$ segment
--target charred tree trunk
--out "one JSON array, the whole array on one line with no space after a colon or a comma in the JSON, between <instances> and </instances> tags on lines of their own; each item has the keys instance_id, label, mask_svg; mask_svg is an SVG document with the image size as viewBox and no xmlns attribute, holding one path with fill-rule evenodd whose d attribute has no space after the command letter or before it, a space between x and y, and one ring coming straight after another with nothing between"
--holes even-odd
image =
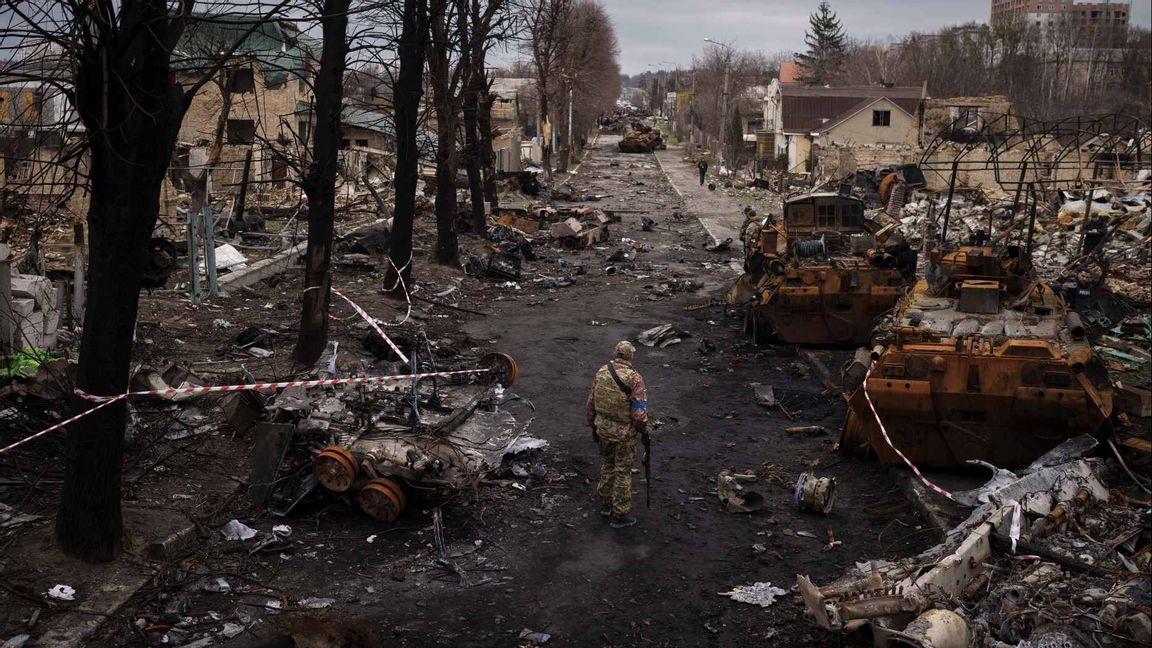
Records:
<instances>
[{"instance_id":1,"label":"charred tree trunk","mask_svg":"<svg viewBox=\"0 0 1152 648\"><path fill-rule=\"evenodd\" d=\"M545 85L543 74L538 81L538 92L539 96L538 107L541 126L538 133L541 138L542 164L546 180L551 181L553 177L552 154L552 144L553 135L549 119L549 112L548 89Z\"/></svg>"},{"instance_id":2,"label":"charred tree trunk","mask_svg":"<svg viewBox=\"0 0 1152 648\"><path fill-rule=\"evenodd\" d=\"M477 121L484 194L491 210L497 209L499 205L499 198L496 177L495 153L493 148L492 125L491 111L493 103L488 78L483 78L483 90L478 101L478 117ZM513 151L513 155L519 155L519 151Z\"/></svg>"},{"instance_id":3,"label":"charred tree trunk","mask_svg":"<svg viewBox=\"0 0 1152 648\"><path fill-rule=\"evenodd\" d=\"M394 174L395 208L389 254L391 265L385 279L385 289L394 294L403 294L403 285L410 283L412 260L412 237L415 212L415 195L419 170L419 155L417 132L420 104L423 92L423 72L428 34L428 0L404 0L401 36L398 45L399 70L394 89L394 105L397 140L397 156Z\"/></svg>"},{"instance_id":4,"label":"charred tree trunk","mask_svg":"<svg viewBox=\"0 0 1152 648\"><path fill-rule=\"evenodd\" d=\"M457 228L456 179L458 168L458 157L456 139L459 119L454 109L450 107L445 110L437 109L437 126L438 134L436 180L435 209L437 225L437 240L435 254L436 262L452 266L459 266L458 236Z\"/></svg>"},{"instance_id":5,"label":"charred tree trunk","mask_svg":"<svg viewBox=\"0 0 1152 648\"><path fill-rule=\"evenodd\" d=\"M325 0L321 19L323 39L322 54L315 84L315 113L316 119L312 160L302 184L307 197L309 223L300 330L293 356L298 363L309 366L318 360L326 345L328 331L331 277L330 269L334 227L335 189L341 128L342 88L347 50L348 12L351 0Z\"/></svg>"},{"instance_id":6,"label":"charred tree trunk","mask_svg":"<svg viewBox=\"0 0 1152 648\"><path fill-rule=\"evenodd\" d=\"M468 81L465 91L463 107L463 122L465 138L465 166L467 173L471 211L471 232L483 237L486 233L487 223L485 211L482 170L482 152L479 129L480 96L484 91L484 60L469 56L465 73Z\"/></svg>"},{"instance_id":7,"label":"charred tree trunk","mask_svg":"<svg viewBox=\"0 0 1152 648\"><path fill-rule=\"evenodd\" d=\"M83 36L76 46L75 106L90 138L91 195L88 216L90 248L84 328L76 376L76 387L86 393L104 396L122 394L127 388L145 251L157 218L162 182L171 161L178 130L189 101L170 73L170 54L180 28L168 18L165 0L125 0L115 17L105 5L87 5L76 12L103 25L105 32ZM121 472L127 406L122 400L82 419L68 428L64 483L55 526L56 541L63 553L90 562L112 561L122 550ZM74 397L72 412L89 410L94 404Z\"/></svg>"},{"instance_id":8,"label":"charred tree trunk","mask_svg":"<svg viewBox=\"0 0 1152 648\"><path fill-rule=\"evenodd\" d=\"M438 263L455 266L459 264L456 192L456 179L459 163L457 148L457 134L459 126L456 91L461 70L459 61L453 70L451 55L451 44L455 37L449 32L461 29L458 23L453 30L448 0L431 0L430 5L428 74L437 122L437 136L435 208L437 231L435 258Z\"/></svg>"}]
</instances>

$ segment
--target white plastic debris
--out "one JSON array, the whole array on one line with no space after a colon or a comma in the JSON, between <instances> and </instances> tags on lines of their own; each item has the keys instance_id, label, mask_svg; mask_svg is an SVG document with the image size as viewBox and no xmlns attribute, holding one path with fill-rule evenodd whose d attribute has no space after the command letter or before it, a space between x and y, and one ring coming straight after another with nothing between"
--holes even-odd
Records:
<instances>
[{"instance_id":1,"label":"white plastic debris","mask_svg":"<svg viewBox=\"0 0 1152 648\"><path fill-rule=\"evenodd\" d=\"M68 585L61 584L57 584L50 589L46 594L47 597L64 601L74 601L76 590Z\"/></svg>"},{"instance_id":2,"label":"white plastic debris","mask_svg":"<svg viewBox=\"0 0 1152 648\"><path fill-rule=\"evenodd\" d=\"M244 626L233 623L225 623L220 633L220 634L229 639L238 635L244 631Z\"/></svg>"},{"instance_id":3,"label":"white plastic debris","mask_svg":"<svg viewBox=\"0 0 1152 648\"><path fill-rule=\"evenodd\" d=\"M378 535L374 534L369 536L365 539L370 544L374 543Z\"/></svg>"},{"instance_id":4,"label":"white plastic debris","mask_svg":"<svg viewBox=\"0 0 1152 648\"><path fill-rule=\"evenodd\" d=\"M311 609L320 609L328 607L335 603L335 599L330 598L311 597L303 599L298 602L303 607Z\"/></svg>"},{"instance_id":5,"label":"white plastic debris","mask_svg":"<svg viewBox=\"0 0 1152 648\"><path fill-rule=\"evenodd\" d=\"M210 581L203 586L204 591L222 593L227 593L231 591L231 585L224 577L219 577Z\"/></svg>"},{"instance_id":6,"label":"white plastic debris","mask_svg":"<svg viewBox=\"0 0 1152 648\"><path fill-rule=\"evenodd\" d=\"M542 632L537 632L526 628L521 631L519 635L519 639L525 640L534 645L542 645L550 641L552 635Z\"/></svg>"},{"instance_id":7,"label":"white plastic debris","mask_svg":"<svg viewBox=\"0 0 1152 648\"><path fill-rule=\"evenodd\" d=\"M233 519L226 524L220 531L226 540L237 541L242 541L250 539L256 536L258 531L242 523L235 519Z\"/></svg>"},{"instance_id":8,"label":"white plastic debris","mask_svg":"<svg viewBox=\"0 0 1152 648\"><path fill-rule=\"evenodd\" d=\"M272 533L282 537L287 537L291 535L292 531L291 527L288 525L277 525L272 528Z\"/></svg>"},{"instance_id":9,"label":"white plastic debris","mask_svg":"<svg viewBox=\"0 0 1152 648\"><path fill-rule=\"evenodd\" d=\"M722 596L728 596L734 601L766 607L773 605L779 596L786 594L786 590L774 586L769 582L761 582L748 585L736 586L731 591L718 594Z\"/></svg>"},{"instance_id":10,"label":"white plastic debris","mask_svg":"<svg viewBox=\"0 0 1152 648\"><path fill-rule=\"evenodd\" d=\"M20 634L12 637L6 640L1 644L2 648L23 648L30 639L30 635L26 634Z\"/></svg>"}]
</instances>

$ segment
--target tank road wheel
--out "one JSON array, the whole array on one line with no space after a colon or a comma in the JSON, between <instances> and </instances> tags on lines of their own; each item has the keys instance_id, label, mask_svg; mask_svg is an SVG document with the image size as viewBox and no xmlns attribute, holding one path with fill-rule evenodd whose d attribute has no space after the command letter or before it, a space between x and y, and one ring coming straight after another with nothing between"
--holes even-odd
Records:
<instances>
[{"instance_id":1,"label":"tank road wheel","mask_svg":"<svg viewBox=\"0 0 1152 648\"><path fill-rule=\"evenodd\" d=\"M861 419L849 405L839 445L839 449L842 454L859 456L867 453L868 445L868 433Z\"/></svg>"},{"instance_id":2,"label":"tank road wheel","mask_svg":"<svg viewBox=\"0 0 1152 648\"><path fill-rule=\"evenodd\" d=\"M406 499L399 485L394 481L388 478L377 477L369 481L356 495L356 500L362 511L378 521L385 522L393 522L403 511L406 505Z\"/></svg>"},{"instance_id":3,"label":"tank road wheel","mask_svg":"<svg viewBox=\"0 0 1152 648\"><path fill-rule=\"evenodd\" d=\"M490 353L483 356L479 362L480 368L487 369L487 373L481 374L481 382L485 384L497 383L506 388L512 386L517 377L518 369L516 362L511 356L501 353Z\"/></svg>"},{"instance_id":4,"label":"tank road wheel","mask_svg":"<svg viewBox=\"0 0 1152 648\"><path fill-rule=\"evenodd\" d=\"M326 448L313 459L313 472L318 482L327 489L336 492L344 492L350 489L359 474L359 465L352 453L345 448L333 445Z\"/></svg>"}]
</instances>

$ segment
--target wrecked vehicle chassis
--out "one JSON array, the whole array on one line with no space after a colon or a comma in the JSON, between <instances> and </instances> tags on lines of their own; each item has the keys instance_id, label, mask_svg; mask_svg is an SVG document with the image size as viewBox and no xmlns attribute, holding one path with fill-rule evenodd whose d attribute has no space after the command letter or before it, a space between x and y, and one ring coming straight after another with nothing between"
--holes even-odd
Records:
<instances>
[{"instance_id":1,"label":"wrecked vehicle chassis","mask_svg":"<svg viewBox=\"0 0 1152 648\"><path fill-rule=\"evenodd\" d=\"M1024 272L1015 273L1019 258L997 255L991 248L963 247L947 254L935 253L927 274L877 330L877 347L857 353L856 366L871 366L866 379L851 396L840 448L847 453L869 451L886 463L902 462L893 446L921 467L963 467L969 460L981 460L1003 467L1023 466L1070 437L1101 432L1112 412L1112 390L1105 366L1094 353L1082 326L1056 293Z\"/></svg>"},{"instance_id":2,"label":"wrecked vehicle chassis","mask_svg":"<svg viewBox=\"0 0 1152 648\"><path fill-rule=\"evenodd\" d=\"M489 366L502 365L492 380L457 387L442 400L438 391L422 402L419 417L409 425L377 422L359 433L338 435L334 443L320 450L312 459L312 471L317 482L331 492L352 495L360 509L378 521L393 522L406 508L409 494L444 495L475 486L482 477L498 466L505 455L540 446L542 442L524 437L524 428L511 414L499 407L506 401L504 389L515 381L517 367L511 358L502 354L491 354L482 362Z\"/></svg>"}]
</instances>

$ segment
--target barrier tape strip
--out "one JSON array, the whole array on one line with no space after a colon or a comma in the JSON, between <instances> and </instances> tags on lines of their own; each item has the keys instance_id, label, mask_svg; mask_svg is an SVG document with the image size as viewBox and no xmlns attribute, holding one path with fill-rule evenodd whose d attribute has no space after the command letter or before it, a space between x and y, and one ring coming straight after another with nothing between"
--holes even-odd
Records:
<instances>
[{"instance_id":1,"label":"barrier tape strip","mask_svg":"<svg viewBox=\"0 0 1152 648\"><path fill-rule=\"evenodd\" d=\"M867 388L869 379L875 365L873 361L866 373L862 387L865 399L878 424L879 428L886 443L912 471L919 480L933 491L951 500L956 501L950 492L938 486L926 478L921 472L892 442L886 429L875 408Z\"/></svg>"},{"instance_id":2,"label":"barrier tape strip","mask_svg":"<svg viewBox=\"0 0 1152 648\"><path fill-rule=\"evenodd\" d=\"M331 292L343 299L375 330L402 361L405 365L410 365L410 360L384 332L378 323L376 319L356 303L339 291L333 288Z\"/></svg>"},{"instance_id":3,"label":"barrier tape strip","mask_svg":"<svg viewBox=\"0 0 1152 648\"><path fill-rule=\"evenodd\" d=\"M935 492L953 501L957 501L950 492L938 486L926 478L921 472L892 442L885 427L876 410L867 389L867 385L875 362L869 368L865 376L862 388L866 401L877 422L883 437L888 446L892 449L924 484ZM1010 557L1016 560L1043 560L1041 556L1028 554L1016 555L1017 543L1021 534L1021 505L1016 501L1012 501L1013 513L1010 528L1010 538L1011 542Z\"/></svg>"},{"instance_id":4,"label":"barrier tape strip","mask_svg":"<svg viewBox=\"0 0 1152 648\"><path fill-rule=\"evenodd\" d=\"M411 379L418 380L426 378L487 373L491 369L477 369L376 376L361 376L341 378L271 382L236 385L204 386L196 386L127 392L112 396L102 396L90 394L80 389L73 389L76 395L91 402L98 403L95 407L75 415L48 428L0 449L0 455L51 432L62 428L111 404L135 396L171 396L179 394L204 395L205 394L268 390L292 387L307 387L328 386L342 384L363 384Z\"/></svg>"}]
</instances>

